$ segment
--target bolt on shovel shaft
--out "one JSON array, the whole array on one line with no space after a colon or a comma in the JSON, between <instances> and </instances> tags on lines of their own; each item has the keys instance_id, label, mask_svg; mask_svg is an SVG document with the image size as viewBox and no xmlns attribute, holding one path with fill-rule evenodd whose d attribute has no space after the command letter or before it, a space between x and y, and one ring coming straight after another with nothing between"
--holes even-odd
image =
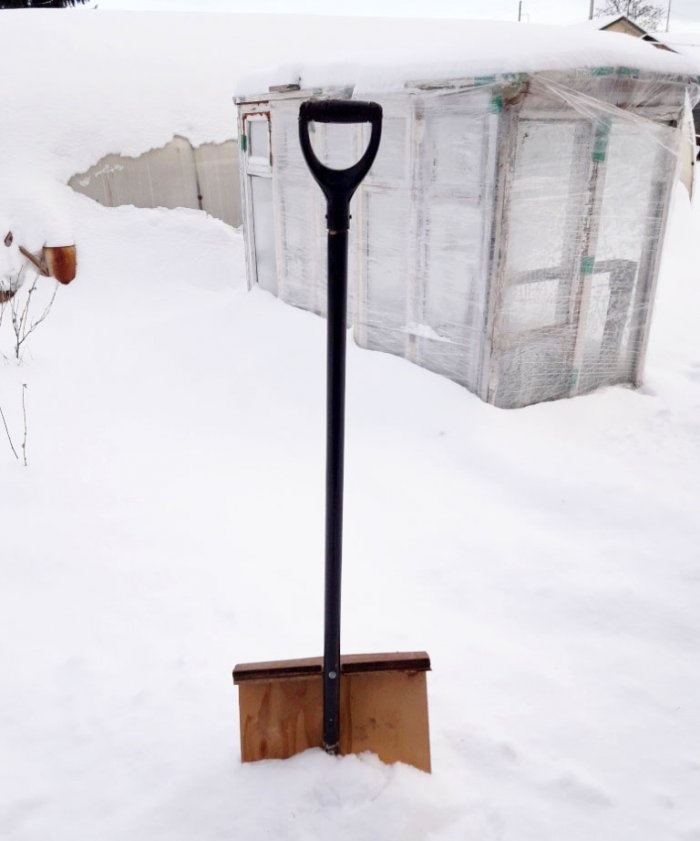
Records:
<instances>
[{"instance_id":1,"label":"bolt on shovel shaft","mask_svg":"<svg viewBox=\"0 0 700 841\"><path fill-rule=\"evenodd\" d=\"M347 300L347 261L350 199L375 160L381 136L382 109L378 104L346 100L309 101L301 104L299 115L299 134L302 151L313 176L323 191L327 201L328 253L327 374L325 589L324 654L323 663L323 746L328 753L338 753L340 740L339 723L341 669L340 664L340 632L343 502L346 334ZM326 167L317 158L311 146L308 124L312 121L330 123L371 123L370 143L359 161L347 169L337 170Z\"/></svg>"}]
</instances>

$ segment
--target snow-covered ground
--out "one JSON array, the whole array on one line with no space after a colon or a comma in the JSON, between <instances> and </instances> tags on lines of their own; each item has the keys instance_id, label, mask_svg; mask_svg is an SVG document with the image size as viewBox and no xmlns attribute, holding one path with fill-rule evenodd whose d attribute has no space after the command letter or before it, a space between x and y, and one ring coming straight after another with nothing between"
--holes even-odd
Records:
<instances>
[{"instance_id":1,"label":"snow-covered ground","mask_svg":"<svg viewBox=\"0 0 700 841\"><path fill-rule=\"evenodd\" d=\"M0 552L0 837L5 841L262 841L269 838L316 841L698 841L700 837L700 364L699 315L700 215L680 187L675 194L644 389L613 388L584 397L509 412L493 408L446 380L393 357L349 347L344 651L428 649L434 666L428 680L434 774L383 765L370 756L332 758L315 750L283 762L239 764L237 697L229 674L235 662L319 654L322 628L323 466L325 330L322 320L245 287L241 234L198 212L101 208L82 196L62 194L78 242L79 278L58 294L48 318L26 342L23 363L14 362L7 320L1 324L0 402L19 460L0 426L0 506L4 529ZM54 281L41 280L35 310L40 313ZM26 468L22 465L23 393L26 411Z\"/></svg>"},{"instance_id":2,"label":"snow-covered ground","mask_svg":"<svg viewBox=\"0 0 700 841\"><path fill-rule=\"evenodd\" d=\"M0 436L3 584L0 593L2 763L0 837L14 841L79 839L514 839L696 839L700 837L699 504L700 481L700 352L696 328L700 294L694 273L700 224L679 191L664 270L647 382L641 392L616 387L590 396L508 412L493 409L446 380L391 357L350 348L344 651L428 649L434 662L429 682L434 775L402 767L386 768L370 757L335 759L317 753L244 767L238 763L237 702L229 671L236 661L318 654L321 643L324 324L244 286L241 235L197 212L100 208L81 196L73 199L81 260L79 279L58 295L51 315L28 341L24 364L3 363L0 400L18 448L22 438L21 385L26 383L28 469L23 467Z\"/></svg>"}]
</instances>

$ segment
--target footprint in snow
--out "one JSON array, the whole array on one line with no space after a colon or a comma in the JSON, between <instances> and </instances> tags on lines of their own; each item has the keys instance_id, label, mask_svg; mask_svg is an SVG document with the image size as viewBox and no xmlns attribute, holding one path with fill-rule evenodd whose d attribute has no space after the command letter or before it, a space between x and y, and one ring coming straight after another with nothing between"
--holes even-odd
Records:
<instances>
[{"instance_id":1,"label":"footprint in snow","mask_svg":"<svg viewBox=\"0 0 700 841\"><path fill-rule=\"evenodd\" d=\"M604 791L589 783L583 781L574 774L569 773L563 775L555 780L551 785L552 788L568 800L575 801L585 806L592 806L609 807L613 805L612 801Z\"/></svg>"}]
</instances>

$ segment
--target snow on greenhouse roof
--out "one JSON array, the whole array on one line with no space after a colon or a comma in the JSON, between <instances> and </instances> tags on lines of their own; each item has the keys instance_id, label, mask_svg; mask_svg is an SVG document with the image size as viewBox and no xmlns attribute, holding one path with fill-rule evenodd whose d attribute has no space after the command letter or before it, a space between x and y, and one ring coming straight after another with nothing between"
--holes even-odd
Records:
<instances>
[{"instance_id":1,"label":"snow on greenhouse roof","mask_svg":"<svg viewBox=\"0 0 700 841\"><path fill-rule=\"evenodd\" d=\"M402 89L407 81L464 78L504 73L516 73L596 67L620 66L671 75L695 75L694 65L686 58L662 51L641 40L619 33L603 32L585 27L564 27L484 21L406 20L368 19L346 19L339 28L345 33L347 47L335 50L333 64L307 62L283 65L248 75L239 81L236 92L239 96L258 94L271 86L298 83L304 88L332 85L354 85L356 90L376 93ZM358 42L362 47L362 59L352 58ZM334 20L329 26L338 27Z\"/></svg>"}]
</instances>

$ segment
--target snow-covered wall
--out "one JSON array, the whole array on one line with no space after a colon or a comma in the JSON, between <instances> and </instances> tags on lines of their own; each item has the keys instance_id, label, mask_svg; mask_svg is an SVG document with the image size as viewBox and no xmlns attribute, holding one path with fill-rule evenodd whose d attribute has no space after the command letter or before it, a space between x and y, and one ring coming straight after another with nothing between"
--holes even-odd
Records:
<instances>
[{"instance_id":1,"label":"snow-covered wall","mask_svg":"<svg viewBox=\"0 0 700 841\"><path fill-rule=\"evenodd\" d=\"M144 208L162 207L171 209L181 207L202 210L234 227L241 225L239 170L237 140L230 140L220 144L205 144L195 148L184 137L176 137L164 146L148 151L137 157L118 155L107 155L88 170L73 177L68 183L71 188L107 206L131 205Z\"/></svg>"}]
</instances>

